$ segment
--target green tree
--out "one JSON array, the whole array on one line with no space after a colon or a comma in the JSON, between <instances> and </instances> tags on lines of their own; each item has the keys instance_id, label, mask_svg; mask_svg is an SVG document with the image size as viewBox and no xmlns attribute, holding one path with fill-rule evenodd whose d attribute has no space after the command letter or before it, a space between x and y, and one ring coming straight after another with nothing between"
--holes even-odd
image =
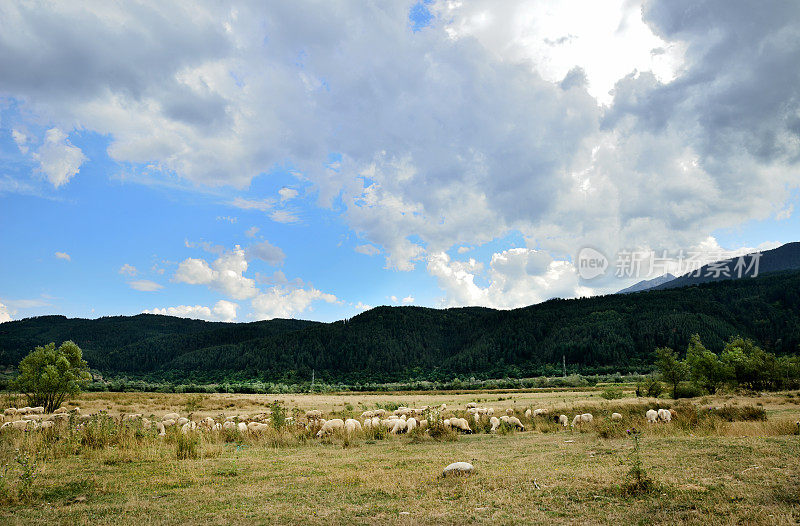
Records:
<instances>
[{"instance_id":1,"label":"green tree","mask_svg":"<svg viewBox=\"0 0 800 526\"><path fill-rule=\"evenodd\" d=\"M19 376L13 381L12 386L15 390L26 395L30 406L43 406L46 412L51 412L60 406L67 397L77 395L91 378L87 362L83 360L81 350L73 341L65 341L58 349L53 342L43 347L38 346L19 362Z\"/></svg>"},{"instance_id":2,"label":"green tree","mask_svg":"<svg viewBox=\"0 0 800 526\"><path fill-rule=\"evenodd\" d=\"M679 383L688 377L688 368L685 363L679 360L677 355L674 350L668 347L661 347L656 349L656 365L661 373L663 380L672 386L672 394L674 399Z\"/></svg>"},{"instance_id":3,"label":"green tree","mask_svg":"<svg viewBox=\"0 0 800 526\"><path fill-rule=\"evenodd\" d=\"M766 352L749 339L745 339L737 336L731 339L724 348L720 358L723 363L729 367L737 384L754 389L762 389L775 378L779 377L778 364L775 355Z\"/></svg>"},{"instance_id":4,"label":"green tree","mask_svg":"<svg viewBox=\"0 0 800 526\"><path fill-rule=\"evenodd\" d=\"M716 392L720 385L728 379L729 375L728 369L718 357L716 354L706 348L702 343L699 335L695 334L691 337L686 354L686 363L689 369L689 376L695 384L713 394Z\"/></svg>"}]
</instances>

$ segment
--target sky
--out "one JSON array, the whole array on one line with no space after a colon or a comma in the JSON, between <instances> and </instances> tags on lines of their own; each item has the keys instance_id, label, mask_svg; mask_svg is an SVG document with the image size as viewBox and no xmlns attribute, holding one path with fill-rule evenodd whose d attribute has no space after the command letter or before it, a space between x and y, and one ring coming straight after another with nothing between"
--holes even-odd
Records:
<instances>
[{"instance_id":1,"label":"sky","mask_svg":"<svg viewBox=\"0 0 800 526\"><path fill-rule=\"evenodd\" d=\"M653 0L305 2L0 2L0 322L47 314L90 318L146 312L218 321L300 318L327 321L348 318L378 305L521 307L551 299L607 294L667 271L680 273L684 254L704 263L800 239L800 5L795 1ZM620 254L659 255L663 265L650 265L633 275L619 273ZM590 278L579 270L587 246L608 259L608 271Z\"/></svg>"}]
</instances>

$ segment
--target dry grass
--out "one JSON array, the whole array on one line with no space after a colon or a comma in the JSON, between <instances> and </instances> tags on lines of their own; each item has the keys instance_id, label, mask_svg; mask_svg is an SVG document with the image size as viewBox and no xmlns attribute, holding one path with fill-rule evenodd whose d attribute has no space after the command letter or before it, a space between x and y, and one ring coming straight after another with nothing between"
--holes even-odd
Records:
<instances>
[{"instance_id":1,"label":"dry grass","mask_svg":"<svg viewBox=\"0 0 800 526\"><path fill-rule=\"evenodd\" d=\"M590 410L596 415L595 423L567 432L545 418L523 419L528 431L522 433L461 435L456 441L437 441L418 436L379 436L317 440L304 434L271 431L260 437L209 435L199 438L196 457L177 460L178 436L175 431L160 440L132 429L117 435L103 447L71 446L40 433L0 435L0 465L11 465L10 478L16 477L15 449L37 453L36 477L30 497L10 499L0 506L0 523L9 524L40 522L90 524L225 524L238 520L258 523L347 524L585 523L797 524L800 520L800 440L793 422L800 417L800 408L787 393L756 398L716 397L694 401L699 406L746 406L761 402L768 415L767 421L728 422L717 416L695 415L678 405L678 417L672 424L646 425L642 407L669 402L629 399L606 401L593 392L545 393L414 394L274 395L205 395L194 412L197 416L262 412L273 399L282 399L287 407L351 414L389 402L415 406L445 403L454 408L474 399L499 411L511 406L521 415L528 406L548 408L554 414ZM85 409L161 414L175 410L184 412L189 395L123 393L85 395L75 403ZM624 431L632 426L642 429L642 464L656 484L656 491L633 498L620 489L630 465L632 442ZM473 462L478 472L470 478L442 479L438 476L446 464L462 460ZM620 423L610 423L602 416L618 411L626 418Z\"/></svg>"}]
</instances>

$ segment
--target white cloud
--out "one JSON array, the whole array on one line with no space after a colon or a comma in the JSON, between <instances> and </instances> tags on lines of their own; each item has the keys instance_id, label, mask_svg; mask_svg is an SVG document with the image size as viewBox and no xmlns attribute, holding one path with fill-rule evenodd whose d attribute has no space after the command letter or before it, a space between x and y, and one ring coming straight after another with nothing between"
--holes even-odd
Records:
<instances>
[{"instance_id":1,"label":"white cloud","mask_svg":"<svg viewBox=\"0 0 800 526\"><path fill-rule=\"evenodd\" d=\"M376 255L380 253L380 249L374 245L368 244L364 244L354 247L355 252L362 254L371 256Z\"/></svg>"},{"instance_id":2,"label":"white cloud","mask_svg":"<svg viewBox=\"0 0 800 526\"><path fill-rule=\"evenodd\" d=\"M136 280L132 281L129 281L128 284L132 289L139 291L148 292L152 292L157 291L163 288L163 286L157 283L150 280Z\"/></svg>"},{"instance_id":3,"label":"white cloud","mask_svg":"<svg viewBox=\"0 0 800 526\"><path fill-rule=\"evenodd\" d=\"M255 318L260 320L278 318L289 318L305 312L313 302L322 301L329 303L334 303L338 301L334 295L322 292L312 287L304 288L295 288L279 286L275 286L259 294L252 301L252 306Z\"/></svg>"},{"instance_id":4,"label":"white cloud","mask_svg":"<svg viewBox=\"0 0 800 526\"><path fill-rule=\"evenodd\" d=\"M458 254L463 254L472 250L472 247L466 246L459 246L457 250Z\"/></svg>"},{"instance_id":5,"label":"white cloud","mask_svg":"<svg viewBox=\"0 0 800 526\"><path fill-rule=\"evenodd\" d=\"M280 197L280 201L282 202L293 199L298 196L299 192L296 189L288 187L282 187L278 192Z\"/></svg>"},{"instance_id":6,"label":"white cloud","mask_svg":"<svg viewBox=\"0 0 800 526\"><path fill-rule=\"evenodd\" d=\"M247 248L245 253L248 260L256 259L260 259L272 265L278 265L282 264L285 258L285 254L283 250L265 240L265 241L251 246Z\"/></svg>"},{"instance_id":7,"label":"white cloud","mask_svg":"<svg viewBox=\"0 0 800 526\"><path fill-rule=\"evenodd\" d=\"M7 321L12 321L12 319L8 309L6 305L1 302L0 303L0 323L9 322Z\"/></svg>"},{"instance_id":8,"label":"white cloud","mask_svg":"<svg viewBox=\"0 0 800 526\"><path fill-rule=\"evenodd\" d=\"M199 319L209 321L217 321L232 322L236 320L238 305L232 302L224 300L220 300L214 305L213 309L206 306L196 305L195 306L181 305L175 307L159 308L144 310L143 313L165 315L186 318Z\"/></svg>"},{"instance_id":9,"label":"white cloud","mask_svg":"<svg viewBox=\"0 0 800 526\"><path fill-rule=\"evenodd\" d=\"M64 252L57 252L59 251L55 252L55 257L59 259L62 259L67 261L71 261L71 256L68 254Z\"/></svg>"},{"instance_id":10,"label":"white cloud","mask_svg":"<svg viewBox=\"0 0 800 526\"><path fill-rule=\"evenodd\" d=\"M254 225L245 232L246 237L255 238L260 229Z\"/></svg>"},{"instance_id":11,"label":"white cloud","mask_svg":"<svg viewBox=\"0 0 800 526\"><path fill-rule=\"evenodd\" d=\"M415 35L408 28L408 3L390 2L365 6L295 2L283 5L196 3L190 5L167 3L141 10L113 4L0 3L0 92L58 130L86 129L109 137L109 153L114 160L172 173L194 184L245 188L258 176L289 164L320 205L338 212L357 236L386 254L386 268L408 271L421 261L440 280L477 278L466 263L439 261L439 254L457 246L477 246L516 231L532 246L554 254L556 262L589 244L611 254L623 248L683 248L697 245L719 228L782 215L792 191L798 187L797 166L800 155L800 71L797 67L799 12L788 3L763 6L754 18L752 8L720 0L698 3L691 0L535 3L519 1L438 2L430 7L439 18ZM277 221L297 221L297 213L280 208L286 192L273 199L236 198L232 206L265 212ZM478 278L472 280L477 301L502 304ZM537 282L529 275L518 275L520 291ZM57 151L70 146L62 135Z\"/></svg>"},{"instance_id":12,"label":"white cloud","mask_svg":"<svg viewBox=\"0 0 800 526\"><path fill-rule=\"evenodd\" d=\"M188 258L180 263L172 280L189 284L202 284L221 292L231 298L240 300L254 297L258 292L254 280L243 275L247 271L248 265L245 251L237 244L234 249L224 253L210 265L204 259Z\"/></svg>"},{"instance_id":13,"label":"white cloud","mask_svg":"<svg viewBox=\"0 0 800 526\"><path fill-rule=\"evenodd\" d=\"M401 303L406 305L414 303L415 299L413 296L410 295L401 299Z\"/></svg>"},{"instance_id":14,"label":"white cloud","mask_svg":"<svg viewBox=\"0 0 800 526\"><path fill-rule=\"evenodd\" d=\"M270 213L269 216L273 221L280 223L295 223L300 221L295 212L284 209L279 210L275 210Z\"/></svg>"},{"instance_id":15,"label":"white cloud","mask_svg":"<svg viewBox=\"0 0 800 526\"><path fill-rule=\"evenodd\" d=\"M126 263L119 269L118 273L121 274L131 276L135 276L138 272L135 266Z\"/></svg>"},{"instance_id":16,"label":"white cloud","mask_svg":"<svg viewBox=\"0 0 800 526\"><path fill-rule=\"evenodd\" d=\"M273 200L267 199L260 200L241 198L243 197L237 197L229 203L232 206L245 210L252 210L267 211L272 209L275 204Z\"/></svg>"},{"instance_id":17,"label":"white cloud","mask_svg":"<svg viewBox=\"0 0 800 526\"><path fill-rule=\"evenodd\" d=\"M17 145L20 151L23 155L27 154L29 150L27 143L29 139L25 134L13 128L12 133L12 137L14 141Z\"/></svg>"},{"instance_id":18,"label":"white cloud","mask_svg":"<svg viewBox=\"0 0 800 526\"><path fill-rule=\"evenodd\" d=\"M440 287L445 291L446 295L442 302L446 306L457 306L474 305L505 309L515 308L541 302L551 298L585 296L591 294L591 290L580 285L578 276L572 264L566 261L555 261L546 252L523 248L515 248L493 254L486 276L488 286L482 286L477 282L483 271L483 266L473 259L464 262L451 260L447 254L443 252L429 256L427 267L429 273L436 277Z\"/></svg>"},{"instance_id":19,"label":"white cloud","mask_svg":"<svg viewBox=\"0 0 800 526\"><path fill-rule=\"evenodd\" d=\"M354 307L358 310L363 311L369 310L373 308L373 307L367 304L365 304L359 301Z\"/></svg>"},{"instance_id":20,"label":"white cloud","mask_svg":"<svg viewBox=\"0 0 800 526\"><path fill-rule=\"evenodd\" d=\"M58 187L64 185L79 171L80 167L86 159L81 150L70 143L66 134L57 128L50 128L46 133L44 142L33 155L33 159L39 163L39 171L44 174L54 187Z\"/></svg>"},{"instance_id":21,"label":"white cloud","mask_svg":"<svg viewBox=\"0 0 800 526\"><path fill-rule=\"evenodd\" d=\"M217 216L217 220L220 221L225 221L230 223L233 224L237 223L238 219L237 217L233 216Z\"/></svg>"}]
</instances>

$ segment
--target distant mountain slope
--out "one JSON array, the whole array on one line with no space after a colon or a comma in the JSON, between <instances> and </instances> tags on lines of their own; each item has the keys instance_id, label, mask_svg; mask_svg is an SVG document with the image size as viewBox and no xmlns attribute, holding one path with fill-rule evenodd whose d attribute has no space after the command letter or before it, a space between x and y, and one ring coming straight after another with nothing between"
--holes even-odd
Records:
<instances>
[{"instance_id":1,"label":"distant mountain slope","mask_svg":"<svg viewBox=\"0 0 800 526\"><path fill-rule=\"evenodd\" d=\"M644 280L617 292L617 294L626 294L650 289L657 286L675 279L674 275L667 273L667 274L648 280Z\"/></svg>"},{"instance_id":2,"label":"distant mountain slope","mask_svg":"<svg viewBox=\"0 0 800 526\"><path fill-rule=\"evenodd\" d=\"M149 364L165 351L171 356L214 344L224 344L239 343L248 339L264 337L283 331L298 330L318 323L300 320L276 320L248 323L234 323L212 322L159 315L142 314L134 316L105 317L93 320L58 316L47 316L23 319L0 324L0 365L15 364L37 345L68 340L74 340L84 351L84 356L95 368L103 368L110 363L124 363L128 360L143 360Z\"/></svg>"},{"instance_id":3,"label":"distant mountain slope","mask_svg":"<svg viewBox=\"0 0 800 526\"><path fill-rule=\"evenodd\" d=\"M661 290L732 279L745 278L752 278L753 274L761 275L774 272L800 269L800 242L792 242L771 250L765 251L758 258L752 254L745 256L740 260L736 258L703 266L699 270L651 288L653 290Z\"/></svg>"},{"instance_id":4,"label":"distant mountain slope","mask_svg":"<svg viewBox=\"0 0 800 526\"><path fill-rule=\"evenodd\" d=\"M284 319L245 324L221 324L150 315L73 321L62 317L43 317L0 324L0 364L13 365L35 345L72 338L83 348L89 365L107 374L159 379L221 380L234 378L295 382L309 380L313 370L318 379L351 383L415 379L450 380L454 377L517 377L559 373L563 355L571 369L585 372L647 369L652 363L654 348L667 345L683 351L691 335L698 332L707 347L718 352L732 335L751 337L768 350L777 354L796 353L800 344L800 271L767 274L756 278L707 283L699 286L570 300L553 300L529 307L507 311L478 308L433 309L417 307L378 307L347 320L327 324Z\"/></svg>"}]
</instances>

